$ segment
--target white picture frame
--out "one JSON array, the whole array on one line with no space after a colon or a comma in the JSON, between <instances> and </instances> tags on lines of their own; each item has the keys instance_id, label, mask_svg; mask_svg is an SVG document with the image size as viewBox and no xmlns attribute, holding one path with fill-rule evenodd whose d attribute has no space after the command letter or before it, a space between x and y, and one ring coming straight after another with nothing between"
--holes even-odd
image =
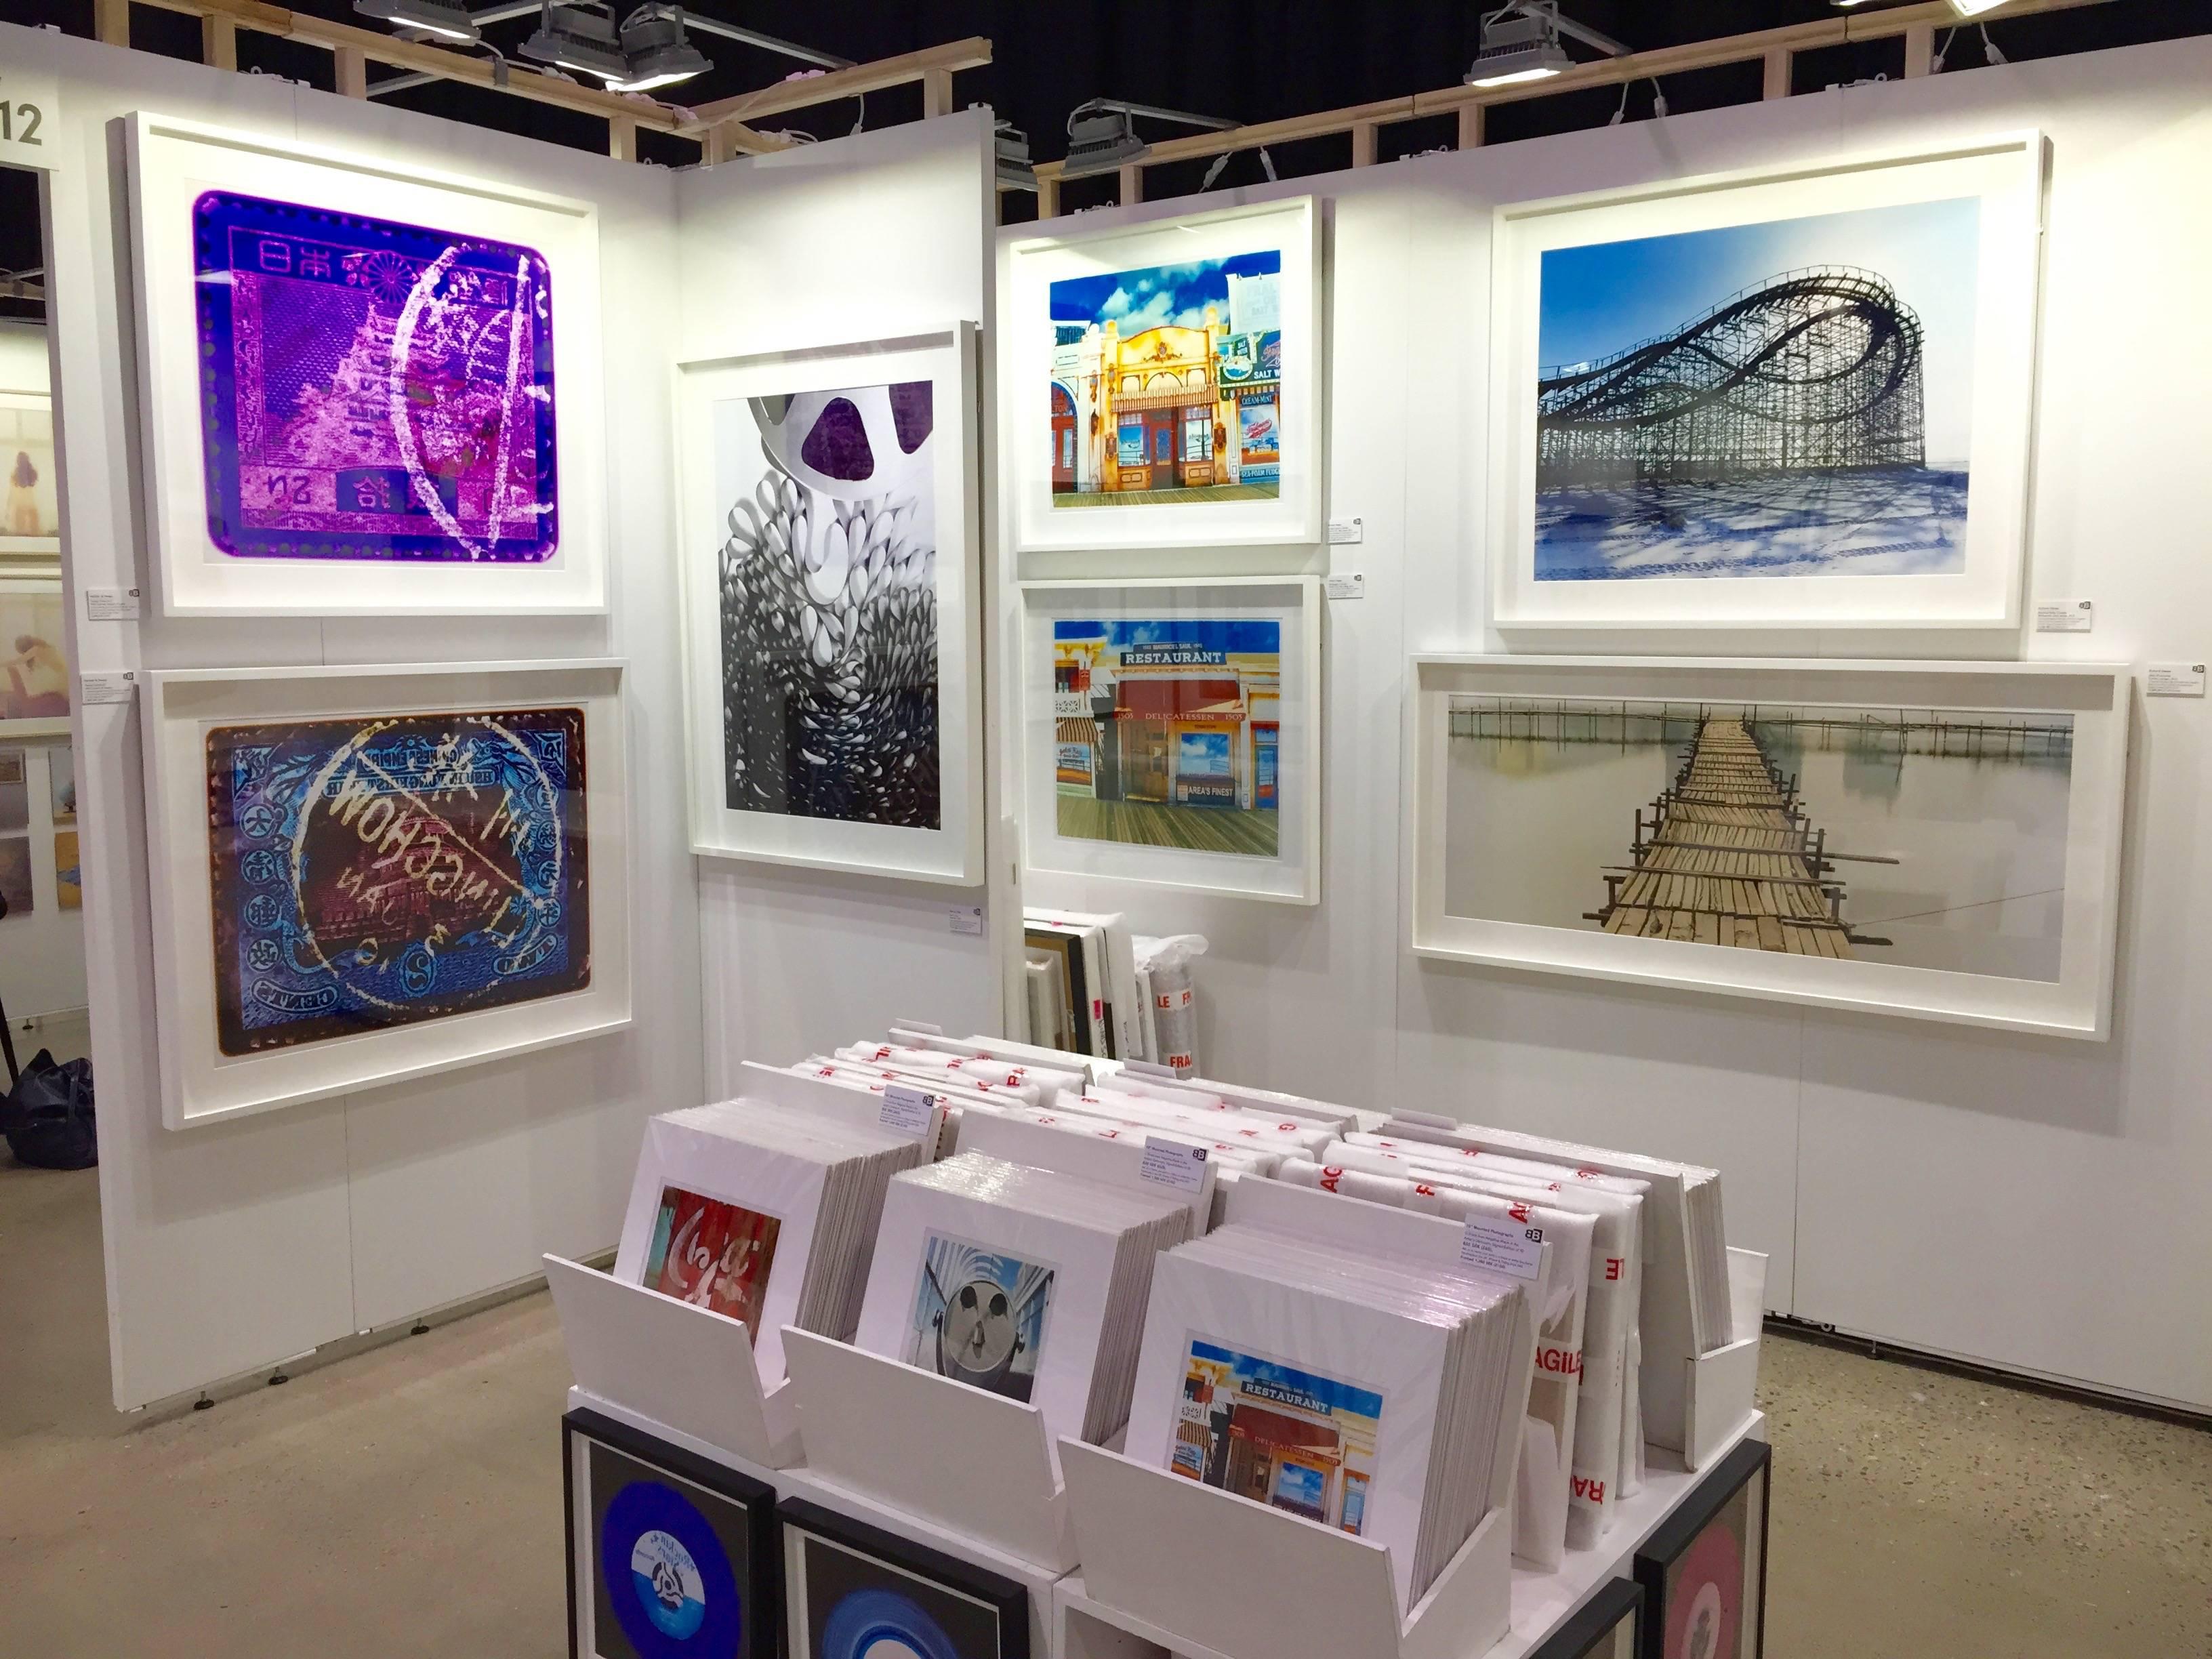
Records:
<instances>
[{"instance_id":1,"label":"white picture frame","mask_svg":"<svg viewBox=\"0 0 2212 1659\"><path fill-rule=\"evenodd\" d=\"M0 569L13 568L25 562L58 562L60 555L58 437L53 429L51 395L42 392L0 389L0 498L7 504L0 514ZM19 458L27 455L35 469L40 458L46 465L33 483L23 488L34 503L41 526L52 519L52 533L21 531L13 524L18 491L13 472ZM27 433L27 445L14 441L20 425L44 425L43 445Z\"/></svg>"},{"instance_id":2,"label":"white picture frame","mask_svg":"<svg viewBox=\"0 0 2212 1659\"><path fill-rule=\"evenodd\" d=\"M1024 586L1021 755L1024 810L1024 859L1026 870L1299 905L1317 905L1321 897L1322 640L1325 611L1318 578L1228 577L1203 582L1048 582ZM1055 690L1055 625L1061 623L1100 623L1271 624L1277 631L1272 766L1261 739L1266 664L1255 665L1257 678L1238 666L1239 691L1221 718L1200 717L1206 727L1221 726L1235 805L1194 805L1173 799L1182 791L1181 714L1164 720L1158 779L1166 793L1154 816L1201 814L1188 821L1194 841L1273 839L1273 852L1135 842L1061 833L1060 726L1062 694ZM1098 725L1069 703L1066 715L1091 727L1089 798L1096 802L1107 749ZM1278 799L1271 830L1256 810L1271 790ZM1111 799L1144 802L1133 784L1115 783ZM1084 786L1070 783L1067 799L1080 810ZM1198 641L1191 648L1224 656L1218 642ZM1225 821L1222 835L1213 833L1212 815Z\"/></svg>"},{"instance_id":3,"label":"white picture frame","mask_svg":"<svg viewBox=\"0 0 2212 1659\"><path fill-rule=\"evenodd\" d=\"M1674 179L1627 189L1509 204L1495 209L1492 252L1488 558L1492 622L1502 632L1600 629L2016 629L2020 617L2029 481L2045 141L2034 131L2001 133L1942 147ZM1688 313L1666 326L1689 328L1710 304L1718 313L1756 256L1747 243L1723 253L1732 233L1768 226L1767 264L1794 249L1833 270L1834 249L1863 245L1914 276L1877 285L1893 301L1916 291L1942 307L1924 330L1913 313L1911 416L1924 443L1920 477L1943 481L1945 506L1908 527L1901 541L1869 527L1856 536L1838 534L1822 556L1832 568L1858 561L1861 574L1831 568L1810 574L1635 575L1622 570L1705 562L1717 570L1750 538L1771 555L1785 544L1760 532L1778 521L1766 506L1762 521L1735 501L1605 557L1610 580L1555 573L1540 580L1537 543L1539 333L1546 253L1717 232L1699 242L1711 254L1705 288L1693 285L1692 257L1667 280L1680 280L1677 309ZM1570 332L1595 343L1596 356L1562 366L1555 396L1583 395L1604 405L1609 353L1625 356L1650 319L1642 301L1660 287L1658 277L1612 284L1624 296L1619 317ZM1975 276L1970 298L1942 279L1957 264L1927 250L1929 228L1894 215L1880 224L1839 216L1870 210L1919 210L1923 219L1940 205L1972 199L1972 226L1951 234L1975 246ZM1565 374L1589 377L1586 393L1574 393ZM1777 274L1777 280L1822 274L1810 267ZM1923 407L1922 363L1932 386Z\"/></svg>"},{"instance_id":4,"label":"white picture frame","mask_svg":"<svg viewBox=\"0 0 2212 1659\"><path fill-rule=\"evenodd\" d=\"M183 616L597 614L607 610L605 471L598 213L587 202L300 143L287 135L258 136L140 112L125 122L151 586L164 614ZM227 191L528 246L544 259L550 299L557 533L555 551L541 562L232 556L217 546L210 530L192 226L193 204L208 191Z\"/></svg>"},{"instance_id":5,"label":"white picture frame","mask_svg":"<svg viewBox=\"0 0 2212 1659\"><path fill-rule=\"evenodd\" d=\"M1008 250L1009 293L1000 347L1006 481L1023 580L1141 575L1293 574L1322 569L1326 447L1320 207L1316 198L1306 196L1101 230L1075 227L1012 241ZM1054 506L1056 498L1112 493L1089 472L1112 465L1114 483L1121 481L1117 434L1086 428L1100 413L1097 368L1103 322L1062 352L1056 340L1052 285L1116 274L1146 274L1279 253L1275 294L1281 358L1273 395L1279 493L1273 498L1169 501L1134 505ZM1083 424L1058 490L1052 463L1060 458L1055 385L1067 380L1066 418ZM1139 301L1118 289L1109 305L1135 305L1129 316L1173 303L1177 293L1155 290ZM1229 446L1224 426L1219 471L1244 441L1242 428ZM1176 369L1175 374L1204 373L1219 392L1224 368ZM1226 337L1239 337L1226 313L1216 313ZM1227 285L1218 269L1208 283Z\"/></svg>"},{"instance_id":6,"label":"white picture frame","mask_svg":"<svg viewBox=\"0 0 2212 1659\"><path fill-rule=\"evenodd\" d=\"M155 671L143 674L155 989L165 1127L179 1129L426 1076L611 1032L632 1021L626 665L617 659L570 661ZM582 709L585 755L584 820L588 837L589 968L587 982L570 991L227 1056L218 1036L217 953L208 736L222 726L556 707ZM296 878L302 852L282 866Z\"/></svg>"},{"instance_id":7,"label":"white picture frame","mask_svg":"<svg viewBox=\"0 0 2212 1659\"><path fill-rule=\"evenodd\" d=\"M2110 1031L2132 676L2125 665L2063 663L1429 655L1411 659L1407 715L1408 948L1430 958L2101 1041ZM1947 908L1940 889L1884 917L1851 916L1848 896L1833 908L1851 949L1838 958L1698 943L1675 929L1667 937L1624 936L1605 930L1604 913L1638 889L1610 890L1605 872L1639 870L1650 805L1649 843L1684 838L1661 829L1657 801L1645 788L1608 786L1601 804L1584 799L1572 820L1620 823L1618 860L1566 855L1588 867L1573 879L1601 908L1562 925L1453 914L1449 878L1454 700L1660 704L1688 714L1765 704L1781 720L1784 706L2010 715L2021 726L2063 714L2069 729L2063 786L2044 786L2063 799L2063 840L2043 859L2056 868L2061 887L2019 895L2057 915L2054 972L2045 978L1873 960L1897 939L1849 939L1856 928L1918 920L1923 930L1970 907L1971 894ZM1853 805L1860 834L1878 839L1876 848L1821 848L1836 872L1902 865L1899 882L1941 879L1940 860L1909 828L1875 829L1879 816ZM1816 789L1809 754L1797 803L1807 835L1826 830L1822 802L1846 795L1832 780ZM1545 818L1528 831L1535 844L1558 847L1574 837L1547 838ZM1693 792L1686 770L1664 785L1672 794ZM1678 732L1662 763L1691 750ZM1963 824L1926 818L1954 840ZM1500 787L1472 774L1462 787ZM1682 890L1683 909L1701 908Z\"/></svg>"},{"instance_id":8,"label":"white picture frame","mask_svg":"<svg viewBox=\"0 0 2212 1659\"><path fill-rule=\"evenodd\" d=\"M975 445L978 405L975 326L963 321L930 334L681 363L674 370L687 758L691 848L701 855L973 887L984 880L980 558ZM729 805L721 562L735 513L754 524L760 515L744 510L771 470L749 399L927 381L933 386L929 481L935 545L938 822L934 827ZM864 758L872 763L880 748L863 744ZM902 486L885 499L914 495ZM794 632L799 652L811 647Z\"/></svg>"},{"instance_id":9,"label":"white picture frame","mask_svg":"<svg viewBox=\"0 0 2212 1659\"><path fill-rule=\"evenodd\" d=\"M0 739L69 735L77 677L69 656L67 599L58 556L27 553L16 558L0 554ZM31 642L20 651L16 641L24 639Z\"/></svg>"}]
</instances>

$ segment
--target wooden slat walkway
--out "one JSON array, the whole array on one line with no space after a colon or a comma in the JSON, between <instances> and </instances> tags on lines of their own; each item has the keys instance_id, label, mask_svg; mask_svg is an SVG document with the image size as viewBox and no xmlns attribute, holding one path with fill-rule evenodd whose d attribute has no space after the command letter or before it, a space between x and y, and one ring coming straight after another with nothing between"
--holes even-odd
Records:
<instances>
[{"instance_id":1,"label":"wooden slat walkway","mask_svg":"<svg viewBox=\"0 0 2212 1659\"><path fill-rule=\"evenodd\" d=\"M1840 916L1842 885L1829 878L1823 836L1808 826L1790 787L1778 777L1741 718L1705 720L1673 786L1655 801L1649 823L1638 811L1633 865L1608 877L1608 902L1591 917L1611 933L1835 958L1854 957L1851 939Z\"/></svg>"}]
</instances>

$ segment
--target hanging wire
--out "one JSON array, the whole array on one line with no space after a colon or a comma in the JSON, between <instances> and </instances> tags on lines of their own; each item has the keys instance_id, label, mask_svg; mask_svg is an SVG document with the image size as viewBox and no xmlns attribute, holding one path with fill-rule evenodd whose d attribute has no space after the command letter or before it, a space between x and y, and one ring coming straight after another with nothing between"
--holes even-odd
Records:
<instances>
[{"instance_id":1,"label":"hanging wire","mask_svg":"<svg viewBox=\"0 0 2212 1659\"><path fill-rule=\"evenodd\" d=\"M1668 107L1663 89L1656 77L1649 77L1653 94L1653 118L1663 119L1668 113ZM1619 104L1608 121L1609 125L1620 125L1625 119L1630 92L1634 82L1623 82Z\"/></svg>"}]
</instances>

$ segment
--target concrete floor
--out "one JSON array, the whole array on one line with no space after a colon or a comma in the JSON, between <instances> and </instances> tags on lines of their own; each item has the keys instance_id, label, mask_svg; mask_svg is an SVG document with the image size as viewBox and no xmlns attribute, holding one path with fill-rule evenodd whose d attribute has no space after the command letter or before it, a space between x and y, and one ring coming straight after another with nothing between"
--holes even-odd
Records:
<instances>
[{"instance_id":1,"label":"concrete floor","mask_svg":"<svg viewBox=\"0 0 2212 1659\"><path fill-rule=\"evenodd\" d=\"M550 1304L536 1295L221 1404L155 1423L118 1417L109 1407L95 1177L19 1170L0 1155L0 1654L58 1659L311 1654L314 1659L553 1659L567 1651L557 1419L568 1378ZM2132 1659L2212 1654L2212 1435L1777 1339L1768 1343L1762 1385L1777 1450L1767 1648L1775 1659Z\"/></svg>"}]
</instances>

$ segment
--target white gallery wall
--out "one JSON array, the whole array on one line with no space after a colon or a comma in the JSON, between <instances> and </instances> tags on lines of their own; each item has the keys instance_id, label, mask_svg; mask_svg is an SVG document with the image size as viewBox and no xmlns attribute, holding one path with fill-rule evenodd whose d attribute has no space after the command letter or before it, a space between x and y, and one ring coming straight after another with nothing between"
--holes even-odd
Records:
<instances>
[{"instance_id":1,"label":"white gallery wall","mask_svg":"<svg viewBox=\"0 0 2212 1659\"><path fill-rule=\"evenodd\" d=\"M676 259L672 175L296 87L2 25L0 64L52 77L59 90L49 197L52 324L58 339L65 539L80 670L623 656L629 659L635 1024L618 1034L400 1085L173 1133L161 1127L140 721L127 703L76 709L89 986L101 1123L100 1178L114 1401L126 1409L532 1276L543 1251L598 1251L614 1241L645 1115L702 1098L696 881L675 802L683 787L667 468ZM144 562L127 198L118 117L142 108L586 198L599 205L603 305L611 614L595 617L201 620L82 621L86 586L154 586Z\"/></svg>"},{"instance_id":2,"label":"white gallery wall","mask_svg":"<svg viewBox=\"0 0 2212 1659\"><path fill-rule=\"evenodd\" d=\"M681 289L675 362L908 337L975 322L989 350L994 198L990 116L980 109L682 174L676 179ZM699 860L709 1094L728 1093L743 1060L786 1062L880 1030L900 1017L924 1019L962 1033L999 1028L998 940L973 915L986 890L705 857Z\"/></svg>"},{"instance_id":3,"label":"white gallery wall","mask_svg":"<svg viewBox=\"0 0 2212 1659\"><path fill-rule=\"evenodd\" d=\"M2093 599L2092 635L1592 635L1546 640L1556 653L2202 661L2212 648L2210 331L2203 325L2203 272L2212 266L2212 40L2198 39L1808 95L1085 216L1085 228L1162 219L1231 202L1316 193L1326 208L1328 516L1363 520L1364 542L1331 548L1334 570L1364 572L1366 597L1328 606L1322 902L1309 909L1047 876L1026 882L1029 902L1127 913L1142 933L1202 933L1200 1062L1215 1074L1368 1106L1426 1109L1703 1160L1726 1172L1730 1243L1771 1253L1771 1307L1899 1343L2197 1407L2212 1407L2212 1338L2193 1269L2212 1255L2212 879L2203 866L2212 704L2139 697L2135 712L2115 1017L2110 1042L2086 1043L1419 961L1406 948L1402 726L1409 653L1506 648L1484 622L1489 216L1496 204L1735 168L1784 165L2034 126L2051 145L2027 599ZM1003 454L1042 445L1001 422Z\"/></svg>"}]
</instances>

